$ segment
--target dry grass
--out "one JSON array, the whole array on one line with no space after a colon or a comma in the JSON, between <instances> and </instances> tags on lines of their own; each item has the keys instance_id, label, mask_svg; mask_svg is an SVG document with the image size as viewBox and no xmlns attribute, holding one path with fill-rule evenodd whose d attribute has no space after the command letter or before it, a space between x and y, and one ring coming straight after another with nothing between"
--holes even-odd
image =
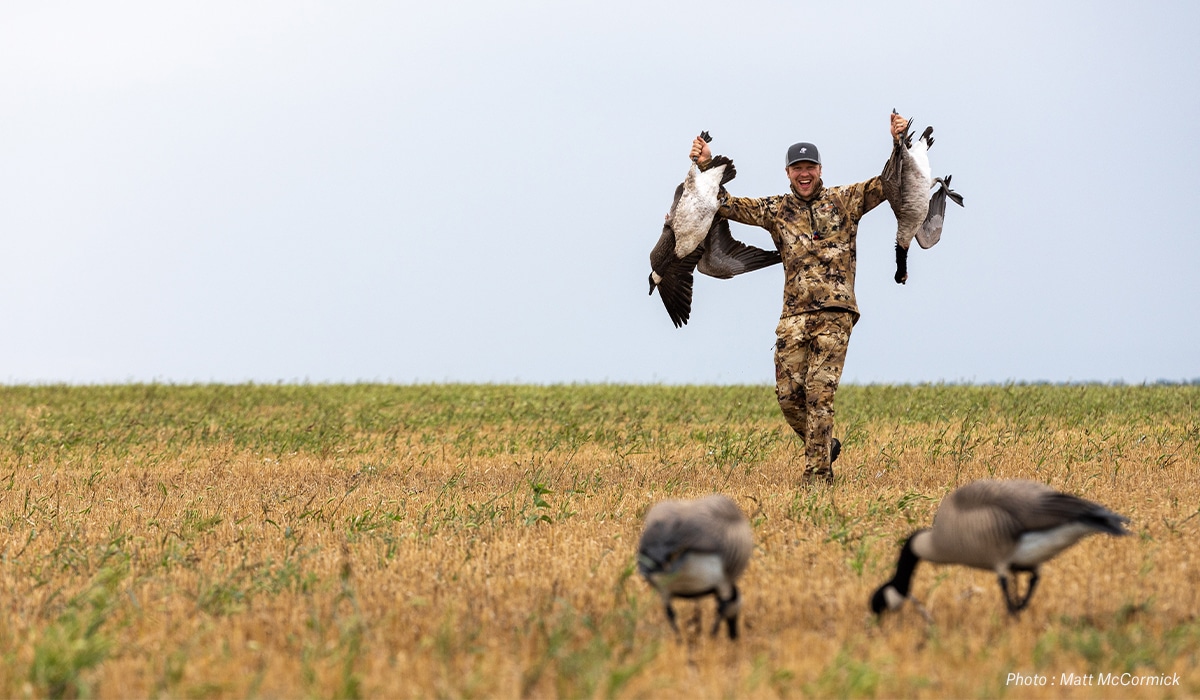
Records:
<instances>
[{"instance_id":1,"label":"dry grass","mask_svg":"<svg viewBox=\"0 0 1200 700\"><path fill-rule=\"evenodd\" d=\"M0 389L0 553L5 615L0 616L0 696L7 697L868 697L1185 697L1199 694L1200 410L1195 387L923 387L900 389L846 387L840 399L839 434L847 436L834 489L800 487L801 446L785 430L766 388L286 388L143 387L131 389ZM1104 503L1133 519L1134 538L1091 537L1047 565L1031 606L1017 621L1007 618L993 574L923 564L913 586L933 622L909 608L879 624L867 612L868 595L890 574L902 537L930 520L938 500L954 486L985 476L1033 478ZM736 643L706 635L715 603L678 603L685 638L672 637L656 597L634 572L633 557L642 514L657 499L724 491L741 504L755 525L756 551L743 582L743 638ZM1063 687L1054 684L1068 674L1180 674L1177 688ZM1005 686L1011 672L1046 676L1046 688Z\"/></svg>"}]
</instances>

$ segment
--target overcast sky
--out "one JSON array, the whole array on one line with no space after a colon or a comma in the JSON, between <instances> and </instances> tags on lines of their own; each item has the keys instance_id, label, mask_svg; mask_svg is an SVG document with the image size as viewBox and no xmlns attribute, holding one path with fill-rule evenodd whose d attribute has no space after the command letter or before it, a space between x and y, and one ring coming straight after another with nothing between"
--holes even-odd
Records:
<instances>
[{"instance_id":1,"label":"overcast sky","mask_svg":"<svg viewBox=\"0 0 1200 700\"><path fill-rule=\"evenodd\" d=\"M726 281L697 277L691 324L677 330L648 284L649 260L694 135L705 129L738 167L731 193L758 197L785 192L784 152L795 140L813 141L822 151L826 185L849 184L877 175L889 153L888 116L892 107L935 129L934 174L951 174L967 208L952 207L939 245L910 253L908 285L893 282L895 219L886 204L866 216L859 230L857 293L862 315L852 337L843 381L858 383L1189 380L1200 376L1200 233L1194 201L1200 186L1200 7L1195 2L817 3L769 2L289 2L6 2L0 10L0 383L389 381L771 383L774 328L781 308L781 266ZM734 236L761 248L772 245L766 231L734 224Z\"/></svg>"}]
</instances>

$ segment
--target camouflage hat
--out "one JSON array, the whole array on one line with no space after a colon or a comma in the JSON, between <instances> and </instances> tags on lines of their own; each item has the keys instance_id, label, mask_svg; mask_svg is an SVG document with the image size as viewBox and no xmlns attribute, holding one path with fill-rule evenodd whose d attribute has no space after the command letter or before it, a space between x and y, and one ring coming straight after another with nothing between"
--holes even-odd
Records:
<instances>
[{"instance_id":1,"label":"camouflage hat","mask_svg":"<svg viewBox=\"0 0 1200 700\"><path fill-rule=\"evenodd\" d=\"M806 161L813 162L819 165L821 164L819 153L815 145L807 142L801 142L791 145L787 152L786 165L789 166L799 162Z\"/></svg>"}]
</instances>

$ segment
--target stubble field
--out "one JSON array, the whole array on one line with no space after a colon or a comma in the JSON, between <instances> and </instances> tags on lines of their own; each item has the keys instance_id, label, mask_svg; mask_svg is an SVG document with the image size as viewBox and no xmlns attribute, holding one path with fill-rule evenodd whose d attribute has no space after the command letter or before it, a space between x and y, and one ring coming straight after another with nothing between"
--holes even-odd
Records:
<instances>
[{"instance_id":1,"label":"stubble field","mask_svg":"<svg viewBox=\"0 0 1200 700\"><path fill-rule=\"evenodd\" d=\"M1200 695L1200 543L1200 386L844 386L839 394L837 431L844 444L834 488L801 486L802 447L782 422L770 387L494 386L135 386L110 387L0 387L0 561L4 614L0 616L0 697L196 698L492 697L1186 697ZM1090 537L1046 565L1029 609L1015 620L1005 613L994 574L922 564L913 583L928 620L910 606L879 624L867 611L868 596L891 573L902 538L930 521L939 499L954 487L981 477L1029 477L1106 504L1132 519L1132 538ZM709 638L714 602L678 602L683 638L672 635L657 597L636 574L633 559L642 516L655 500L715 492L732 496L753 520L756 548L743 582L742 639ZM1098 685L1108 675L1115 679L1178 678L1178 686Z\"/></svg>"}]
</instances>

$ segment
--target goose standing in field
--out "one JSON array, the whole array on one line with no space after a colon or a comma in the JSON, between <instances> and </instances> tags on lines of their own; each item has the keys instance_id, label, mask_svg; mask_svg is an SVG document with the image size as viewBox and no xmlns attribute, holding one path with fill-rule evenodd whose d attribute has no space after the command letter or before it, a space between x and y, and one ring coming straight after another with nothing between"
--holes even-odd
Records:
<instances>
[{"instance_id":1,"label":"goose standing in field","mask_svg":"<svg viewBox=\"0 0 1200 700\"><path fill-rule=\"evenodd\" d=\"M716 215L723 186L737 175L732 162L727 156L715 156L710 166L702 172L694 161L684 181L677 187L659 239L650 254L652 271L649 276L649 294L657 288L675 327L682 327L689 319L693 285L693 271L698 267L702 273L724 279L781 262L779 253L746 245L732 238L727 220ZM702 132L701 139L712 141L707 132Z\"/></svg>"},{"instance_id":2,"label":"goose standing in field","mask_svg":"<svg viewBox=\"0 0 1200 700\"><path fill-rule=\"evenodd\" d=\"M932 179L928 153L933 143L933 126L928 126L914 145L907 126L905 135L895 142L892 153L883 171L881 185L897 220L895 281L903 285L907 279L907 255L912 240L915 236L922 248L929 248L940 240L947 196L958 205L963 207L963 198L949 188L950 177ZM930 197L929 192L936 183L940 188Z\"/></svg>"},{"instance_id":3,"label":"goose standing in field","mask_svg":"<svg viewBox=\"0 0 1200 700\"><path fill-rule=\"evenodd\" d=\"M1123 526L1129 519L1093 502L1055 490L1041 483L1027 480L978 480L958 488L943 499L936 513L932 527L914 532L905 542L900 552L895 575L873 593L869 606L876 615L899 608L908 597L913 574L919 561L962 565L996 572L1009 613L1014 615L1026 607L1039 581L1039 566L1089 534L1101 532L1121 537L1130 533ZM1026 594L1018 596L1017 572L1028 572L1030 576Z\"/></svg>"},{"instance_id":4,"label":"goose standing in field","mask_svg":"<svg viewBox=\"0 0 1200 700\"><path fill-rule=\"evenodd\" d=\"M662 597L667 617L673 629L678 634L675 612L671 603L673 597L694 598L710 595L716 597L718 614L712 629L714 636L719 630L722 620L726 621L729 639L737 639L737 620L740 609L740 597L736 583L747 567L753 548L752 530L748 519L738 506L726 496L716 494L694 500L667 500L655 504L646 515L637 558L639 572Z\"/></svg>"}]
</instances>

